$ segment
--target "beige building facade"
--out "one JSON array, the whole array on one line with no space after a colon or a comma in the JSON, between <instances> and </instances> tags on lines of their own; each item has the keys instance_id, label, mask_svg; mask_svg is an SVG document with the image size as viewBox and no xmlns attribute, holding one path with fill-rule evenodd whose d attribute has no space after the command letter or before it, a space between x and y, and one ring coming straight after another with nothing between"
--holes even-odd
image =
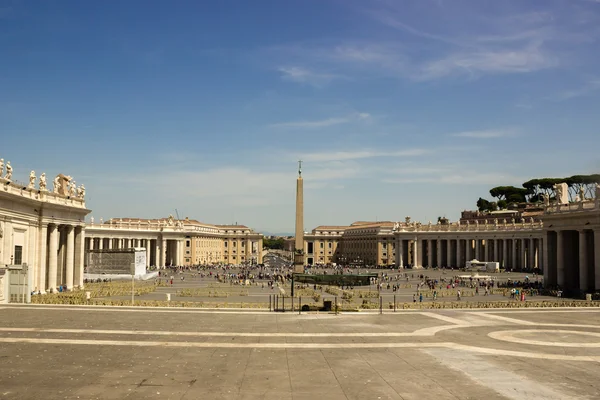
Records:
<instances>
[{"instance_id":1,"label":"beige building facade","mask_svg":"<svg viewBox=\"0 0 600 400\"><path fill-rule=\"evenodd\" d=\"M83 287L84 261L85 216L90 212L85 205L85 188L76 186L72 178L61 174L54 179L53 188L49 188L44 173L37 177L33 170L29 175L29 182L23 183L13 179L11 166L4 174L4 161L0 161L0 302L8 301L9 291L6 279L11 268L27 265L27 277L31 291L44 293L57 291L57 287L65 287L69 290Z\"/></svg>"},{"instance_id":2,"label":"beige building facade","mask_svg":"<svg viewBox=\"0 0 600 400\"><path fill-rule=\"evenodd\" d=\"M96 223L93 218L87 226L85 245L85 251L100 249L121 249L134 247L145 248L147 267L182 266L224 264L238 265L247 264L262 264L262 235L243 225L212 225L189 219L176 220L172 215L167 218L155 219L143 219L127 218L111 219L105 222Z\"/></svg>"}]
</instances>

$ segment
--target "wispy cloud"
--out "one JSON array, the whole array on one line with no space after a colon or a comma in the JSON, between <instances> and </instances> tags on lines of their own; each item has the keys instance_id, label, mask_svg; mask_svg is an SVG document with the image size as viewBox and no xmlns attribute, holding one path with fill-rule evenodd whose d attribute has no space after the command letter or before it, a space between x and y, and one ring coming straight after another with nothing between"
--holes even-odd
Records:
<instances>
[{"instance_id":1,"label":"wispy cloud","mask_svg":"<svg viewBox=\"0 0 600 400\"><path fill-rule=\"evenodd\" d=\"M329 73L317 72L307 68L295 66L288 66L284 67L279 67L278 70L281 74L281 78L284 80L300 83L308 84L312 86L319 87L328 83L335 79L340 79L344 76Z\"/></svg>"},{"instance_id":2,"label":"wispy cloud","mask_svg":"<svg viewBox=\"0 0 600 400\"><path fill-rule=\"evenodd\" d=\"M558 101L563 101L571 99L589 95L600 90L600 79L589 80L586 84L576 89L564 91L553 96L548 97L547 100Z\"/></svg>"},{"instance_id":3,"label":"wispy cloud","mask_svg":"<svg viewBox=\"0 0 600 400\"><path fill-rule=\"evenodd\" d=\"M288 79L302 83L327 81L334 78L328 73L316 73L311 69L337 72L355 79L377 77L392 77L421 82L434 81L444 79L476 79L488 75L503 75L526 74L567 66L578 62L574 56L577 46L591 44L599 32L597 19L587 13L581 14L576 7L556 7L549 10L537 10L526 7L500 7L494 15L478 7L469 7L468 12L461 8L461 2L449 2L437 8L426 2L420 2L407 6L400 6L394 2L382 1L362 6L363 16L380 23L386 34L386 40L341 41L336 43L291 45L273 50L288 61L300 63L312 67L294 68L284 71ZM423 7L427 7L427 20L411 18L411 11L420 16Z\"/></svg>"},{"instance_id":4,"label":"wispy cloud","mask_svg":"<svg viewBox=\"0 0 600 400\"><path fill-rule=\"evenodd\" d=\"M546 53L538 46L532 46L527 48L499 50L489 50L469 52L461 52L450 55L444 58L426 63L415 74L416 80L432 80L450 76L463 75L474 77L485 74L527 73L555 67L559 65L558 57Z\"/></svg>"},{"instance_id":5,"label":"wispy cloud","mask_svg":"<svg viewBox=\"0 0 600 400\"><path fill-rule=\"evenodd\" d=\"M363 120L367 120L371 117L369 113L358 113L343 117L336 117L328 118L320 120L306 120L276 123L268 125L269 127L274 128L304 128L309 129L322 128L336 125L349 123Z\"/></svg>"},{"instance_id":6,"label":"wispy cloud","mask_svg":"<svg viewBox=\"0 0 600 400\"><path fill-rule=\"evenodd\" d=\"M514 136L517 134L517 130L513 129L492 129L490 130L485 130L465 131L451 134L451 136L457 137L479 139L488 139L508 137Z\"/></svg>"},{"instance_id":7,"label":"wispy cloud","mask_svg":"<svg viewBox=\"0 0 600 400\"><path fill-rule=\"evenodd\" d=\"M416 148L412 149L408 149L393 151L370 150L352 151L345 151L323 152L309 153L298 155L301 159L308 162L335 161L357 160L370 158L387 157L407 157L420 156L432 153L433 151L429 149Z\"/></svg>"},{"instance_id":8,"label":"wispy cloud","mask_svg":"<svg viewBox=\"0 0 600 400\"><path fill-rule=\"evenodd\" d=\"M522 182L525 178L501 172L483 173L474 172L474 169L466 168L462 170L446 170L445 172L432 174L426 173L421 173L412 169L410 174L389 178L383 179L383 183L408 184L428 183L447 184L474 185L491 185L490 187L503 184L508 185L513 185L517 182Z\"/></svg>"}]
</instances>

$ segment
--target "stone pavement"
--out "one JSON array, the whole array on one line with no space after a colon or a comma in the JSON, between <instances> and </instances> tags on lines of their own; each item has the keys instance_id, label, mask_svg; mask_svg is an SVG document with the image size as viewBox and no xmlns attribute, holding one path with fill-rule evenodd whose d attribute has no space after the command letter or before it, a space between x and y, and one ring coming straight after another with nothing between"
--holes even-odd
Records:
<instances>
[{"instance_id":1,"label":"stone pavement","mask_svg":"<svg viewBox=\"0 0 600 400\"><path fill-rule=\"evenodd\" d=\"M291 314L256 311L66 306L11 306L0 307L0 399L395 399L597 399L600 388L600 309L457 310L429 311L405 311L394 313Z\"/></svg>"}]
</instances>

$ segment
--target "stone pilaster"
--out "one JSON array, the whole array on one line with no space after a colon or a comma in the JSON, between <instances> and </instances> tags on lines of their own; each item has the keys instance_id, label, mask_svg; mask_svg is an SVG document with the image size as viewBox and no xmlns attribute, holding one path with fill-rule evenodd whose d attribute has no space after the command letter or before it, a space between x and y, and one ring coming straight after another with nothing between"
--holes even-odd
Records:
<instances>
[{"instance_id":1,"label":"stone pilaster","mask_svg":"<svg viewBox=\"0 0 600 400\"><path fill-rule=\"evenodd\" d=\"M37 289L44 295L46 291L46 280L47 276L46 272L48 255L47 251L48 231L48 225L42 223L39 229L38 240L38 255L37 259L38 265L38 274Z\"/></svg>"},{"instance_id":2,"label":"stone pilaster","mask_svg":"<svg viewBox=\"0 0 600 400\"><path fill-rule=\"evenodd\" d=\"M565 284L565 279L566 279L564 267L565 267L564 260L564 236L563 231L559 230L557 233L557 246L556 253L557 261L556 259L557 279L557 284L564 288Z\"/></svg>"},{"instance_id":3,"label":"stone pilaster","mask_svg":"<svg viewBox=\"0 0 600 400\"><path fill-rule=\"evenodd\" d=\"M580 230L579 233L579 286L581 290L586 291L588 290L588 268L587 251L586 230Z\"/></svg>"},{"instance_id":4,"label":"stone pilaster","mask_svg":"<svg viewBox=\"0 0 600 400\"><path fill-rule=\"evenodd\" d=\"M65 283L68 290L73 290L74 270L75 244L74 232L74 228L72 225L68 225L65 227L67 240L66 243L66 274Z\"/></svg>"},{"instance_id":5,"label":"stone pilaster","mask_svg":"<svg viewBox=\"0 0 600 400\"><path fill-rule=\"evenodd\" d=\"M49 225L49 235L48 258L48 282L47 289L52 292L56 292L57 285L58 251L59 233L57 225L53 224L54 225Z\"/></svg>"},{"instance_id":6,"label":"stone pilaster","mask_svg":"<svg viewBox=\"0 0 600 400\"><path fill-rule=\"evenodd\" d=\"M595 258L594 262L595 274L594 273L595 280L595 284L594 288L596 291L600 291L600 229L594 229L594 254ZM600 201L598 198L597 201Z\"/></svg>"}]
</instances>

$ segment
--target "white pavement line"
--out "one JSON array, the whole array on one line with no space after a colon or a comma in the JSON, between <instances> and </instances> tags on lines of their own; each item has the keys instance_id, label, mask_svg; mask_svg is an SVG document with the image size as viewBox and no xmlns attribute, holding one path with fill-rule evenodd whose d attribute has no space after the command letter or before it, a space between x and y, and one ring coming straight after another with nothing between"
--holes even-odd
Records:
<instances>
[{"instance_id":1,"label":"white pavement line","mask_svg":"<svg viewBox=\"0 0 600 400\"><path fill-rule=\"evenodd\" d=\"M466 321L446 316L441 314L426 312L421 312L418 314L428 317L433 318L457 325L466 326L473 326L473 324Z\"/></svg>"},{"instance_id":2,"label":"white pavement line","mask_svg":"<svg viewBox=\"0 0 600 400\"><path fill-rule=\"evenodd\" d=\"M187 347L210 348L266 348L285 349L304 348L308 349L339 348L410 348L439 347L445 343L334 343L246 343L214 342L185 342L139 341L101 340L79 339L59 339L37 338L0 338L0 343L22 343L45 344L68 344L118 346L161 347Z\"/></svg>"},{"instance_id":3,"label":"white pavement line","mask_svg":"<svg viewBox=\"0 0 600 400\"><path fill-rule=\"evenodd\" d=\"M487 355L519 357L528 358L551 360L576 361L589 361L600 362L600 356L574 356L559 354L535 353L510 350L497 349L477 347L473 346L460 344L456 343L452 343L451 346L444 346L444 347Z\"/></svg>"},{"instance_id":4,"label":"white pavement line","mask_svg":"<svg viewBox=\"0 0 600 400\"><path fill-rule=\"evenodd\" d=\"M480 316L500 321L521 325L538 325L534 322L506 317L501 316L492 314L485 313L481 313L477 315Z\"/></svg>"},{"instance_id":5,"label":"white pavement line","mask_svg":"<svg viewBox=\"0 0 600 400\"><path fill-rule=\"evenodd\" d=\"M475 382L488 388L496 392L507 399L516 400L528 399L529 400L573 400L576 399L562 392L561 387L555 389L548 385L529 379L522 374L518 374L484 358L468 353L443 349L426 349L424 352L434 357L444 365L450 369L460 372Z\"/></svg>"},{"instance_id":6,"label":"white pavement line","mask_svg":"<svg viewBox=\"0 0 600 400\"><path fill-rule=\"evenodd\" d=\"M567 330L544 330L528 329L530 330L506 331L497 331L488 333L488 337L498 340L521 344L537 345L544 346L565 347L588 348L600 348L600 341L596 342L555 342L535 340L517 337L514 335L529 334L546 334L550 333L559 334L565 334L587 336L591 336L595 338L600 338L600 333L592 332L587 332Z\"/></svg>"},{"instance_id":7,"label":"white pavement line","mask_svg":"<svg viewBox=\"0 0 600 400\"><path fill-rule=\"evenodd\" d=\"M23 338L0 338L0 343L19 343L42 344L75 345L125 346L144 347L166 347L199 348L261 348L284 349L341 349L356 348L360 349L383 348L445 348L465 351L482 354L552 360L573 361L583 361L600 362L600 356L573 356L558 354L547 354L484 348L458 344L450 342L428 343L397 342L391 343L247 343L215 342L178 342L144 341L99 340L73 339L24 338Z\"/></svg>"},{"instance_id":8,"label":"white pavement line","mask_svg":"<svg viewBox=\"0 0 600 400\"><path fill-rule=\"evenodd\" d=\"M132 335L163 336L204 337L310 337L404 337L434 336L438 332L451 329L461 328L462 326L452 325L454 326L440 326L423 328L410 332L323 332L312 333L306 332L301 333L291 332L212 332L208 331L200 332L170 331L121 330L82 329L38 328L0 327L0 332L24 332L47 333L88 334Z\"/></svg>"}]
</instances>

